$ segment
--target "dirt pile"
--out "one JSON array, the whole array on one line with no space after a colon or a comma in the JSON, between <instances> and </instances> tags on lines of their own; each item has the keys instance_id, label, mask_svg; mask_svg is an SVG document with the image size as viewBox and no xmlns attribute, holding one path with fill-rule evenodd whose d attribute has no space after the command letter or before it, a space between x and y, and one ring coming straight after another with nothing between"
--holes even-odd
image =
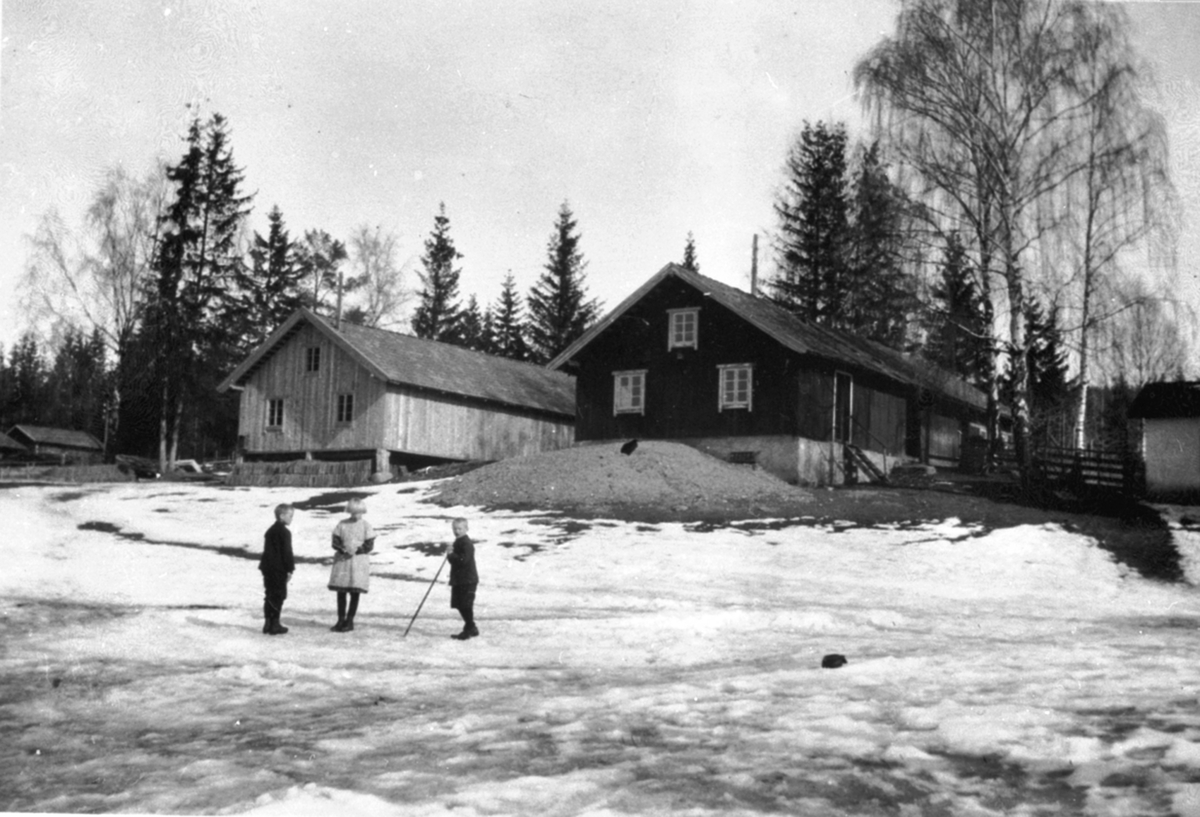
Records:
<instances>
[{"instance_id":1,"label":"dirt pile","mask_svg":"<svg viewBox=\"0 0 1200 817\"><path fill-rule=\"evenodd\" d=\"M629 456L622 453L620 443L582 444L568 449L500 461L459 476L445 483L435 500L438 504L557 509L594 516L614 516L622 518L690 518L739 517L759 515L805 502L809 494L762 471L726 463L683 444L661 441L641 441Z\"/></svg>"}]
</instances>

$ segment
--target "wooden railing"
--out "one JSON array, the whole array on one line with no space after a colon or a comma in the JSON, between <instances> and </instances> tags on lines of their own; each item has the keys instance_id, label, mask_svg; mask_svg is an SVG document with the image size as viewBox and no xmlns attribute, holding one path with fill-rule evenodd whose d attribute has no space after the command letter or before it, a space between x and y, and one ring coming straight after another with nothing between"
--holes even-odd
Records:
<instances>
[{"instance_id":1,"label":"wooden railing","mask_svg":"<svg viewBox=\"0 0 1200 817\"><path fill-rule=\"evenodd\" d=\"M1143 460L1133 452L1086 450L1061 447L1039 446L1032 451L1031 459L1034 475L1041 480L1080 486L1088 485L1118 490L1139 496L1145 493L1145 469ZM1000 465L1015 470L1017 466L1015 452L1006 449L1000 456Z\"/></svg>"}]
</instances>

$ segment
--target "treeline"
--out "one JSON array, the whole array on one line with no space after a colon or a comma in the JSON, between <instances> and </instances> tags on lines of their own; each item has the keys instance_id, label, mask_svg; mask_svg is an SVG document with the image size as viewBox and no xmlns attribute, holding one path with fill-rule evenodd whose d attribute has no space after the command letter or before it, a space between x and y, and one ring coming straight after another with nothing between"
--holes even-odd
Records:
<instances>
[{"instance_id":1,"label":"treeline","mask_svg":"<svg viewBox=\"0 0 1200 817\"><path fill-rule=\"evenodd\" d=\"M346 243L317 228L293 238L278 205L270 209L266 233L246 234L253 197L243 192L244 170L234 162L228 121L218 114L190 122L182 158L139 179L114 169L94 195L80 229L71 230L57 212L46 212L32 238L22 298L37 333L31 326L10 350L0 349L0 429L22 422L87 430L106 443L107 452L157 457L165 470L179 457L229 457L236 443L238 395L217 393L218 383L298 307L366 326L389 328L405 324L410 310L414 335L525 361L543 364L575 340L597 318L599 303L588 297L578 225L567 202L558 209L542 274L523 298L510 273L496 302L482 309L473 295L463 302L459 293L460 266L444 204L425 243L416 287L409 287L397 259L397 238L378 227L359 226Z\"/></svg>"}]
</instances>

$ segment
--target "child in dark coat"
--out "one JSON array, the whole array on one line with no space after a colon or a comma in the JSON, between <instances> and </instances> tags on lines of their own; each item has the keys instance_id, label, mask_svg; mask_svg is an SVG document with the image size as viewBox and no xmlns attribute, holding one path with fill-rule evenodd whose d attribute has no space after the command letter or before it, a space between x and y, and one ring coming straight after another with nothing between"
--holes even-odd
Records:
<instances>
[{"instance_id":1,"label":"child in dark coat","mask_svg":"<svg viewBox=\"0 0 1200 817\"><path fill-rule=\"evenodd\" d=\"M451 589L451 607L458 610L463 619L464 625L462 632L451 637L460 640L466 640L480 635L474 620L474 602L478 580L474 552L474 544L468 535L468 524L465 518L455 518L452 523L452 530L456 538L449 548L447 558L451 566L449 581Z\"/></svg>"},{"instance_id":2,"label":"child in dark coat","mask_svg":"<svg viewBox=\"0 0 1200 817\"><path fill-rule=\"evenodd\" d=\"M288 527L293 518L294 510L290 504L280 504L275 509L275 522L265 533L264 546L259 565L264 584L264 634L275 635L288 633L288 628L282 626L280 620L283 603L287 597L287 585L294 571L294 561L290 531Z\"/></svg>"}]
</instances>

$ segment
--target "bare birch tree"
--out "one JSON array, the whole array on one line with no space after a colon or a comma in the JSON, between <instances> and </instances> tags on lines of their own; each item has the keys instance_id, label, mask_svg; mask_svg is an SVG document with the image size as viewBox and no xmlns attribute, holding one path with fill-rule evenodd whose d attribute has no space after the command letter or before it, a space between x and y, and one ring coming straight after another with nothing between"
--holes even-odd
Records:
<instances>
[{"instance_id":1,"label":"bare birch tree","mask_svg":"<svg viewBox=\"0 0 1200 817\"><path fill-rule=\"evenodd\" d=\"M385 232L379 224L372 228L363 223L355 229L349 240L349 255L353 282L358 300L349 319L367 326L388 328L403 323L403 311L415 293L404 285L404 266L399 264L397 258L398 237L393 233Z\"/></svg>"},{"instance_id":2,"label":"bare birch tree","mask_svg":"<svg viewBox=\"0 0 1200 817\"><path fill-rule=\"evenodd\" d=\"M971 236L976 266L981 271L987 294L1006 310L1008 318L1003 347L1010 359L1015 448L1022 476L1029 475L1028 435L1030 411L1024 312L1037 252L1052 233L1063 228L1061 211L1045 206L1083 174L1088 164L1077 138L1095 100L1078 78L1091 63L1102 66L1109 55L1096 48L1097 32L1112 19L1093 4L1074 0L905 0L898 17L897 31L860 60L854 76L883 138L919 181L928 214L941 226Z\"/></svg>"},{"instance_id":3,"label":"bare birch tree","mask_svg":"<svg viewBox=\"0 0 1200 817\"><path fill-rule=\"evenodd\" d=\"M151 275L151 265L159 240L159 218L164 209L168 191L164 169L160 164L139 180L119 166L111 168L93 197L79 231L71 229L55 209L44 213L32 237L22 287L22 305L34 324L63 323L83 328L88 334L97 334L104 340L116 368L121 370L142 317L145 287ZM114 391L109 397L111 408L106 433L119 422L121 376L111 378Z\"/></svg>"}]
</instances>

